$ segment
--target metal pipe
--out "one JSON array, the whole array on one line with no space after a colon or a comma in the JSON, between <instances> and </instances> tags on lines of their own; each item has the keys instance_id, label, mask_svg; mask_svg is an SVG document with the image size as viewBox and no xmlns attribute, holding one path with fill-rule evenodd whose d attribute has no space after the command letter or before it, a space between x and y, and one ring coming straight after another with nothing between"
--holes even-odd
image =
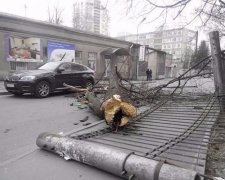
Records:
<instances>
[{"instance_id":1,"label":"metal pipe","mask_svg":"<svg viewBox=\"0 0 225 180\"><path fill-rule=\"evenodd\" d=\"M199 175L194 170L189 170L165 163L160 166L158 161L144 157L129 153L125 152L95 143L78 140L73 139L55 134L47 133L43 133L38 136L36 142L37 146L43 149L53 152L62 156L65 158L72 159L95 167L108 172L127 179L133 177L133 179L146 180L152 180L156 179L161 180L174 180L178 179L187 180L200 180ZM120 174L125 171L124 175Z\"/></svg>"}]
</instances>

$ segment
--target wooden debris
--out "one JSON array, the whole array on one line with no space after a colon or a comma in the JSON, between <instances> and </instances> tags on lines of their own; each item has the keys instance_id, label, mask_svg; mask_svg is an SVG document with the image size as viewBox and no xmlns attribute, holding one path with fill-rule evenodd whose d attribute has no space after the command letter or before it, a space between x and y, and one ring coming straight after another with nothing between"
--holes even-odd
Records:
<instances>
[{"instance_id":1,"label":"wooden debris","mask_svg":"<svg viewBox=\"0 0 225 180\"><path fill-rule=\"evenodd\" d=\"M66 84L67 83L63 83L63 86L67 87L69 89L74 92L84 92L84 93L90 90L86 88L80 88ZM108 90L108 86L102 86L104 87L99 87L92 90L92 92L97 93L95 94L100 93L104 93Z\"/></svg>"},{"instance_id":2,"label":"wooden debris","mask_svg":"<svg viewBox=\"0 0 225 180\"><path fill-rule=\"evenodd\" d=\"M83 88L78 88L74 86L69 85L65 83L63 83L63 87L64 86L68 88L74 92L87 92L88 90L89 89Z\"/></svg>"}]
</instances>

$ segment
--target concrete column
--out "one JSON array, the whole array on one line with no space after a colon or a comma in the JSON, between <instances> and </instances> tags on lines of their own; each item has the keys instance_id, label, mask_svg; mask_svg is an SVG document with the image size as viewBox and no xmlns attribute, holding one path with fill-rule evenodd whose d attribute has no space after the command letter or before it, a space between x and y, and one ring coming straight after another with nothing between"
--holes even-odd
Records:
<instances>
[{"instance_id":1,"label":"concrete column","mask_svg":"<svg viewBox=\"0 0 225 180\"><path fill-rule=\"evenodd\" d=\"M214 81L215 85L216 94L218 97L220 101L221 106L221 110L224 111L225 109L225 60L222 56L220 45L219 33L218 31L214 31L209 33L210 40L211 52L213 60L213 61Z\"/></svg>"}]
</instances>

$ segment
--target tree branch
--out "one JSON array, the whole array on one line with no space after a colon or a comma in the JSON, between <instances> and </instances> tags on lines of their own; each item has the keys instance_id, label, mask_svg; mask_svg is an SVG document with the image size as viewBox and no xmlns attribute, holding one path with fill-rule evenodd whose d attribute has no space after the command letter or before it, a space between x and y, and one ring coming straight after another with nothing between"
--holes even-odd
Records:
<instances>
[{"instance_id":1,"label":"tree branch","mask_svg":"<svg viewBox=\"0 0 225 180\"><path fill-rule=\"evenodd\" d=\"M158 5L154 3L149 0L146 0L149 4L154 6L158 8L173 8L177 7L182 6L189 3L191 0L181 0L175 3L168 5Z\"/></svg>"}]
</instances>

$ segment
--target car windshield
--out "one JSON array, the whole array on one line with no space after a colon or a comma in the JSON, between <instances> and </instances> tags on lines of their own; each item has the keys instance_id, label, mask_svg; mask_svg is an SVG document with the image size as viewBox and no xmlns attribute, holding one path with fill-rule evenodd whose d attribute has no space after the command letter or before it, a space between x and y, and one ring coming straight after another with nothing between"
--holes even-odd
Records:
<instances>
[{"instance_id":1,"label":"car windshield","mask_svg":"<svg viewBox=\"0 0 225 180\"><path fill-rule=\"evenodd\" d=\"M49 62L45 64L38 68L38 69L43 70L55 70L59 65L60 64L62 63L60 62Z\"/></svg>"}]
</instances>

